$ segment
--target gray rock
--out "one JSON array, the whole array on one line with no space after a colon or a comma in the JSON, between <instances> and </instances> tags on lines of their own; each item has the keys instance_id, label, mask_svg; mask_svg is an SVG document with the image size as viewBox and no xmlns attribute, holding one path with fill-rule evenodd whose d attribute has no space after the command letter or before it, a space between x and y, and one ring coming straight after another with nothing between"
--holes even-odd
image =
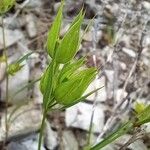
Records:
<instances>
[{"instance_id":1,"label":"gray rock","mask_svg":"<svg viewBox=\"0 0 150 150\"><path fill-rule=\"evenodd\" d=\"M38 148L38 138L34 138L36 139L32 139L22 142L22 143L27 149L28 150L37 150ZM42 150L46 150L43 146L42 144L41 149Z\"/></svg>"},{"instance_id":2,"label":"gray rock","mask_svg":"<svg viewBox=\"0 0 150 150\"><path fill-rule=\"evenodd\" d=\"M16 142L11 142L8 146L8 150L37 150L38 146L38 135L36 134L29 136L26 138L20 140ZM41 150L45 150L45 149L42 144L41 149Z\"/></svg>"},{"instance_id":3,"label":"gray rock","mask_svg":"<svg viewBox=\"0 0 150 150\"><path fill-rule=\"evenodd\" d=\"M42 5L42 1L40 0L27 0L28 3L27 3L26 7L31 8L36 8L41 6Z\"/></svg>"},{"instance_id":4,"label":"gray rock","mask_svg":"<svg viewBox=\"0 0 150 150\"><path fill-rule=\"evenodd\" d=\"M128 148L130 148L132 150L149 150L147 148L142 141L142 139L141 141L140 139L136 141L128 146ZM127 134L123 136L116 140L118 141L114 142L123 146L131 137L131 135L127 135Z\"/></svg>"},{"instance_id":5,"label":"gray rock","mask_svg":"<svg viewBox=\"0 0 150 150\"><path fill-rule=\"evenodd\" d=\"M42 113L40 109L32 103L30 103L25 105L19 106L14 106L9 108L8 111L8 118L9 118L11 114L11 118L9 120L9 124L8 139L18 138L23 136L24 135L34 132L38 130L40 126L42 117ZM5 137L5 114L2 114L0 130L0 141L3 141ZM16 110L13 114L11 113L15 110Z\"/></svg>"},{"instance_id":6,"label":"gray rock","mask_svg":"<svg viewBox=\"0 0 150 150\"><path fill-rule=\"evenodd\" d=\"M136 56L136 52L135 54L134 50L126 48L123 48L122 51L128 55L130 57L131 57L135 58Z\"/></svg>"},{"instance_id":7,"label":"gray rock","mask_svg":"<svg viewBox=\"0 0 150 150\"><path fill-rule=\"evenodd\" d=\"M61 4L61 2L55 2L54 7L54 11L57 12Z\"/></svg>"},{"instance_id":8,"label":"gray rock","mask_svg":"<svg viewBox=\"0 0 150 150\"><path fill-rule=\"evenodd\" d=\"M89 127L92 113L93 107L93 105L82 102L79 103L67 109L66 112L65 121L67 126L70 127L74 127L89 131ZM99 132L97 133L101 132L104 125L104 116L105 118L104 111L104 106L100 105L96 106L95 108L93 122L93 132Z\"/></svg>"},{"instance_id":9,"label":"gray rock","mask_svg":"<svg viewBox=\"0 0 150 150\"><path fill-rule=\"evenodd\" d=\"M23 144L15 142L11 142L8 146L7 149L10 150L28 150Z\"/></svg>"},{"instance_id":10,"label":"gray rock","mask_svg":"<svg viewBox=\"0 0 150 150\"><path fill-rule=\"evenodd\" d=\"M34 16L31 14L30 15L26 15L26 24L27 22L26 26L27 32L30 38L34 38L37 34L37 30L36 25L34 20L35 20Z\"/></svg>"},{"instance_id":11,"label":"gray rock","mask_svg":"<svg viewBox=\"0 0 150 150\"><path fill-rule=\"evenodd\" d=\"M79 150L78 145L77 139L75 137L72 131L67 130L63 132L63 150Z\"/></svg>"},{"instance_id":12,"label":"gray rock","mask_svg":"<svg viewBox=\"0 0 150 150\"><path fill-rule=\"evenodd\" d=\"M27 62L25 62L24 65L24 67L20 70L13 76L9 76L9 85L8 89L9 95L9 100L14 104L20 102L24 102L22 101L27 100L28 89L27 88L20 92L21 93L16 94L16 92L17 92L23 87L28 84L29 78L29 66ZM5 100L6 86L6 79L1 83L0 87L2 92L2 95L1 96L3 100Z\"/></svg>"},{"instance_id":13,"label":"gray rock","mask_svg":"<svg viewBox=\"0 0 150 150\"><path fill-rule=\"evenodd\" d=\"M14 31L7 29L5 29L5 35L6 47L8 47L14 44L19 41L19 40L23 38L23 35L21 31L17 30L12 30ZM3 38L2 29L0 26L0 49L3 49Z\"/></svg>"},{"instance_id":14,"label":"gray rock","mask_svg":"<svg viewBox=\"0 0 150 150\"><path fill-rule=\"evenodd\" d=\"M150 11L150 2L146 1L143 1L142 4L144 8L148 11Z\"/></svg>"},{"instance_id":15,"label":"gray rock","mask_svg":"<svg viewBox=\"0 0 150 150\"><path fill-rule=\"evenodd\" d=\"M102 87L104 88L101 89L95 93L94 93L88 97L86 99L90 101L94 101L95 99L100 102L104 102L106 99L107 98L106 87L103 87L105 85L105 77L104 76L99 79L94 80L89 86L85 92L84 95L85 95L94 90L95 89Z\"/></svg>"},{"instance_id":16,"label":"gray rock","mask_svg":"<svg viewBox=\"0 0 150 150\"><path fill-rule=\"evenodd\" d=\"M138 140L128 146L128 148L130 148L132 150L148 150L148 149L142 141L143 140Z\"/></svg>"},{"instance_id":17,"label":"gray rock","mask_svg":"<svg viewBox=\"0 0 150 150\"><path fill-rule=\"evenodd\" d=\"M52 130L50 125L49 122L46 122L46 128L45 132L46 130L45 135L44 141L46 142L44 142L47 149L48 148L50 150L52 150L56 148L58 144L58 139L57 141L58 136L57 138L57 133Z\"/></svg>"}]
</instances>

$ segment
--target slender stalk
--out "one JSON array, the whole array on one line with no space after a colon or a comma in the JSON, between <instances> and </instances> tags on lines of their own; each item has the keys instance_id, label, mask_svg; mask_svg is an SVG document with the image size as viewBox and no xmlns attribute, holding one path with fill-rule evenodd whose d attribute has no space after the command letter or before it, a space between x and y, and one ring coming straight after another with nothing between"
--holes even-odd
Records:
<instances>
[{"instance_id":1,"label":"slender stalk","mask_svg":"<svg viewBox=\"0 0 150 150\"><path fill-rule=\"evenodd\" d=\"M8 100L9 96L8 93L9 95L8 91L9 77L7 73L8 64L7 57L7 52L6 45L5 36L4 21L2 16L2 30L3 34L2 32L3 36L3 42L4 52L6 67L6 99L5 97L6 101L5 118L5 131L6 129L5 134L5 139L4 143L7 141L8 137L8 122L7 118L8 112L7 108L8 106Z\"/></svg>"},{"instance_id":2,"label":"slender stalk","mask_svg":"<svg viewBox=\"0 0 150 150\"><path fill-rule=\"evenodd\" d=\"M93 123L94 113L93 111L91 118L89 129L89 133L87 141L87 146L90 146L91 142L92 131Z\"/></svg>"},{"instance_id":3,"label":"slender stalk","mask_svg":"<svg viewBox=\"0 0 150 150\"><path fill-rule=\"evenodd\" d=\"M48 86L49 91L47 91L45 92L43 100L44 100L43 103L44 101L43 108L43 117L41 125L39 139L38 146L38 150L41 150L42 138L45 125L46 116L49 109L53 107L52 103L53 104L52 98L53 99L51 95L52 94L53 84L53 78L56 71L59 65L59 64L56 63L54 59L53 59L51 63L52 67L52 69L50 73L51 73L50 76L51 80L50 78L50 83L47 84Z\"/></svg>"},{"instance_id":4,"label":"slender stalk","mask_svg":"<svg viewBox=\"0 0 150 150\"><path fill-rule=\"evenodd\" d=\"M42 137L44 130L45 124L46 114L47 114L46 110L44 110L43 115L41 126L40 131L39 139L38 146L38 150L42 149L41 148L42 141Z\"/></svg>"}]
</instances>

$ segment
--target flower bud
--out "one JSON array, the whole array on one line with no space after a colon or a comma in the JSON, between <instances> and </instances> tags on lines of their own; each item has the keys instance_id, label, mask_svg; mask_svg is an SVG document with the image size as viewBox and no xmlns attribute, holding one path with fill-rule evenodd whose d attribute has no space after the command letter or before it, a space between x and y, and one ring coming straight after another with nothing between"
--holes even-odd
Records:
<instances>
[{"instance_id":1,"label":"flower bud","mask_svg":"<svg viewBox=\"0 0 150 150\"><path fill-rule=\"evenodd\" d=\"M22 65L18 63L12 63L14 64L10 64L8 67L7 73L10 75L14 76L17 72L21 70L24 65Z\"/></svg>"}]
</instances>

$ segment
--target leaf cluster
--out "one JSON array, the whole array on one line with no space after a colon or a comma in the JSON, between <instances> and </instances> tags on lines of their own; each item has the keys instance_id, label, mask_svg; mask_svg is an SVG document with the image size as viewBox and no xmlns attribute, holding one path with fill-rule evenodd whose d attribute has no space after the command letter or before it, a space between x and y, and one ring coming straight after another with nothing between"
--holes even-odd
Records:
<instances>
[{"instance_id":1,"label":"leaf cluster","mask_svg":"<svg viewBox=\"0 0 150 150\"><path fill-rule=\"evenodd\" d=\"M48 33L47 43L46 45L47 51L49 55L52 59L52 61L48 66L41 78L40 87L41 91L43 95L43 105L45 109L50 109L53 103L54 104L59 104L64 106L65 107L71 106L83 100L83 94L89 85L94 79L97 73L97 69L95 67L89 68L84 68L85 64L85 58L82 58L78 60L74 58L79 49L82 40L81 37L81 27L85 13L84 12L82 8L79 14L75 17L70 26L70 27L62 39L61 39L59 35L61 27L63 16L63 2L62 2L54 21ZM64 65L61 69L60 65Z\"/></svg>"}]
</instances>

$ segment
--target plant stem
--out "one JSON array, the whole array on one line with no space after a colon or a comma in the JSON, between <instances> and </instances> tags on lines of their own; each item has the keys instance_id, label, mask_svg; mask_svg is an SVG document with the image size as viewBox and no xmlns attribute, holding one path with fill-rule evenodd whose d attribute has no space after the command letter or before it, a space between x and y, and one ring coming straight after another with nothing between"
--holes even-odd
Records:
<instances>
[{"instance_id":1,"label":"plant stem","mask_svg":"<svg viewBox=\"0 0 150 150\"><path fill-rule=\"evenodd\" d=\"M49 90L45 92L43 100L44 100L43 103L44 101L43 108L43 117L41 125L40 132L38 147L38 150L41 150L42 138L45 125L45 121L48 110L53 107L52 95L53 85L53 78L55 74L55 70L56 71L58 66L60 66L55 62L54 58L51 63L52 67L52 70L48 73L50 73L49 76L50 74L50 78L49 82L50 81L47 85L46 90Z\"/></svg>"},{"instance_id":2,"label":"plant stem","mask_svg":"<svg viewBox=\"0 0 150 150\"><path fill-rule=\"evenodd\" d=\"M3 39L4 54L5 56L6 70L6 97L5 95L6 102L5 117L5 131L6 129L5 134L5 139L4 143L7 141L8 137L8 122L7 118L8 112L7 108L8 106L8 97L9 99L8 94L9 94L8 91L8 85L9 79L7 71L8 66L7 55L6 43L5 38L5 34L4 23L3 16L2 19L2 25Z\"/></svg>"},{"instance_id":3,"label":"plant stem","mask_svg":"<svg viewBox=\"0 0 150 150\"><path fill-rule=\"evenodd\" d=\"M47 112L48 111L44 110L43 115L41 126L40 131L39 139L38 146L38 150L41 150L42 138L43 133L45 125L45 121Z\"/></svg>"},{"instance_id":4,"label":"plant stem","mask_svg":"<svg viewBox=\"0 0 150 150\"><path fill-rule=\"evenodd\" d=\"M89 133L87 141L87 146L90 146L91 142L92 130L93 124L94 112L92 112L91 120L90 120Z\"/></svg>"}]
</instances>

